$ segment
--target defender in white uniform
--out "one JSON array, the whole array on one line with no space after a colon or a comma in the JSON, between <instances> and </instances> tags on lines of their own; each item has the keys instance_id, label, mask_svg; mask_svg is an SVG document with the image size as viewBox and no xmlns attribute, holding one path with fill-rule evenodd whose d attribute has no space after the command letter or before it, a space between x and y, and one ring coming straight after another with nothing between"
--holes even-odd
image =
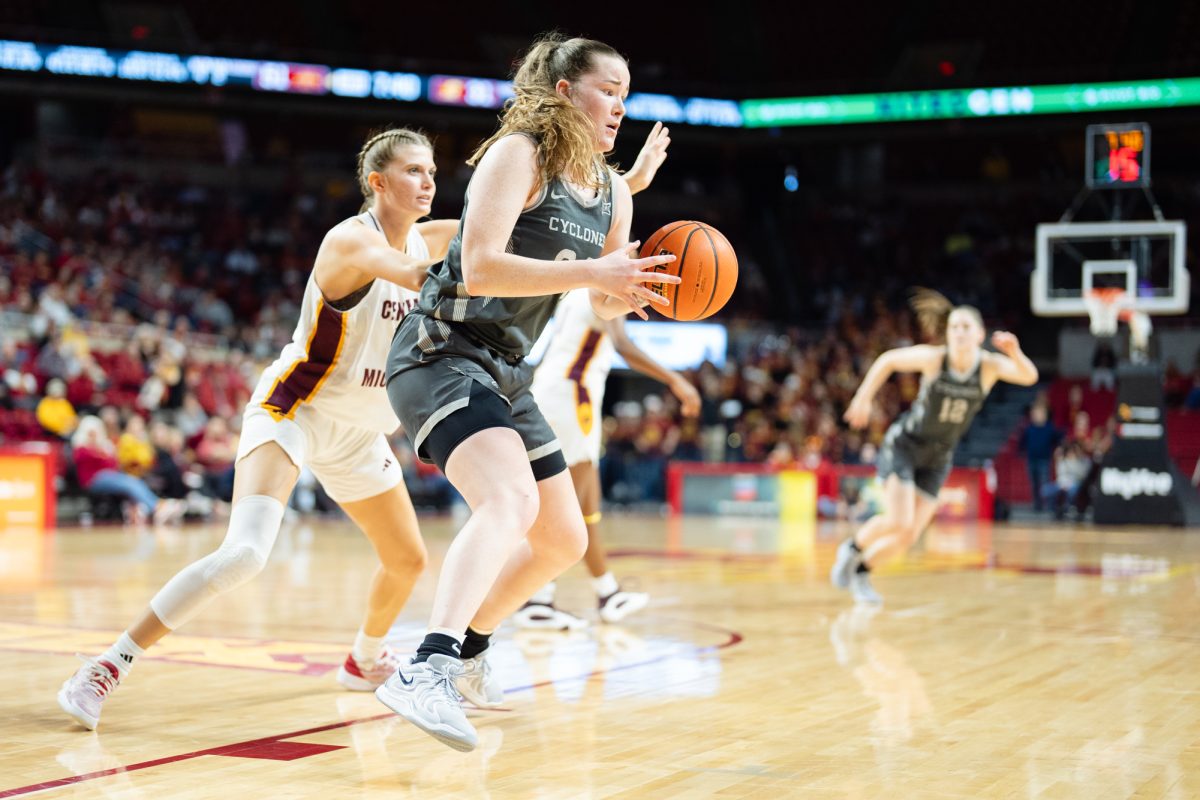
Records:
<instances>
[{"instance_id":1,"label":"defender in white uniform","mask_svg":"<svg viewBox=\"0 0 1200 800\"><path fill-rule=\"evenodd\" d=\"M279 358L264 371L245 410L237 461L267 442L277 443L297 467L309 466L331 498L340 503L359 501L391 490L402 483L401 470L386 437L400 426L387 398L383 378L387 353L398 321L416 304L417 292L379 279L347 298L352 304L329 302L310 275L299 320L291 342L285 346ZM430 254L421 234L415 226L409 230L404 251L411 259L426 261ZM343 224L364 224L382 232L370 210Z\"/></svg>"},{"instance_id":2,"label":"defender in white uniform","mask_svg":"<svg viewBox=\"0 0 1200 800\"><path fill-rule=\"evenodd\" d=\"M552 327L549 346L536 371L532 387L534 398L559 440L578 494L588 531L588 547L584 557L597 597L600 619L614 624L648 604L647 594L622 590L607 566L606 551L598 525L602 517L598 466L601 452L602 405L605 386L616 351L632 368L666 384L680 401L683 414L694 417L700 409L700 395L686 378L660 365L627 337L624 316L605 322L593 313L586 289L569 292L560 302ZM555 583L547 584L515 614L515 622L525 628L576 629L587 626L586 620L554 606Z\"/></svg>"},{"instance_id":3,"label":"defender in white uniform","mask_svg":"<svg viewBox=\"0 0 1200 800\"><path fill-rule=\"evenodd\" d=\"M568 465L590 462L598 463L601 451L601 409L606 381L612 366L614 348L609 324L599 319L592 310L586 291L572 291L561 300L551 326L550 343L535 373L532 390L540 407L558 436Z\"/></svg>"},{"instance_id":4,"label":"defender in white uniform","mask_svg":"<svg viewBox=\"0 0 1200 800\"><path fill-rule=\"evenodd\" d=\"M384 437L399 425L384 388L384 370L394 330L414 304L428 267L444 254L458 221L416 222L428 215L435 190L432 146L424 135L406 129L390 129L368 139L359 155L358 179L366 201L364 212L330 229L317 255L294 337L261 378L246 409L236 464L233 504L226 538L218 550L181 570L154 596L145 612L103 655L89 659L58 693L60 708L87 728L96 729L103 702L146 649L200 612L212 599L248 581L264 567L277 535L286 503L304 464L309 466L328 492L370 539L382 561L370 586L365 619L337 679L346 689L365 691L380 686L400 661L382 642L424 567L426 553L398 463Z\"/></svg>"}]
</instances>

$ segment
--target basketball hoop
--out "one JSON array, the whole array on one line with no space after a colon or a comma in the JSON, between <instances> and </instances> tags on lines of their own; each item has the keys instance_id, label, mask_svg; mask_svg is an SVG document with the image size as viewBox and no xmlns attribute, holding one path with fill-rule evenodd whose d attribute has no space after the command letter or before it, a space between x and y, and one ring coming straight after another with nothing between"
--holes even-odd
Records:
<instances>
[{"instance_id":1,"label":"basketball hoop","mask_svg":"<svg viewBox=\"0 0 1200 800\"><path fill-rule=\"evenodd\" d=\"M1091 288L1084 299L1090 320L1090 330L1093 335L1099 337L1110 337L1116 334L1119 321L1128 319L1130 301L1124 288Z\"/></svg>"},{"instance_id":2,"label":"basketball hoop","mask_svg":"<svg viewBox=\"0 0 1200 800\"><path fill-rule=\"evenodd\" d=\"M1097 337L1111 337L1116 334L1119 321L1127 323L1130 329L1130 350L1131 360L1138 364L1147 360L1150 335L1152 331L1152 323L1148 314L1133 307L1133 300L1124 289L1105 287L1090 289L1084 299L1090 319L1090 332Z\"/></svg>"}]
</instances>

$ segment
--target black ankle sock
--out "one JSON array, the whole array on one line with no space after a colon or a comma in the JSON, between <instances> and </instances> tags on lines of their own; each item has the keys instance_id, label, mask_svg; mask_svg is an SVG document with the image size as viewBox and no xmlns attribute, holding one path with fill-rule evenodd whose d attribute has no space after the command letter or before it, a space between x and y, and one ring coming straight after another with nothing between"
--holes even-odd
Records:
<instances>
[{"instance_id":1,"label":"black ankle sock","mask_svg":"<svg viewBox=\"0 0 1200 800\"><path fill-rule=\"evenodd\" d=\"M864 562L860 562L856 569L856 573L866 573L870 572L870 568L868 564Z\"/></svg>"},{"instance_id":2,"label":"black ankle sock","mask_svg":"<svg viewBox=\"0 0 1200 800\"><path fill-rule=\"evenodd\" d=\"M411 663L419 663L427 661L433 654L441 654L460 659L461 644L453 637L445 634L435 633L428 633L418 648L416 654Z\"/></svg>"},{"instance_id":3,"label":"black ankle sock","mask_svg":"<svg viewBox=\"0 0 1200 800\"><path fill-rule=\"evenodd\" d=\"M856 540L852 537L850 540L850 547L853 551L861 553L863 551L859 545Z\"/></svg>"},{"instance_id":4,"label":"black ankle sock","mask_svg":"<svg viewBox=\"0 0 1200 800\"><path fill-rule=\"evenodd\" d=\"M483 634L476 631L472 628L468 627L461 650L461 657L463 660L473 658L485 650L489 647L491 634Z\"/></svg>"}]
</instances>

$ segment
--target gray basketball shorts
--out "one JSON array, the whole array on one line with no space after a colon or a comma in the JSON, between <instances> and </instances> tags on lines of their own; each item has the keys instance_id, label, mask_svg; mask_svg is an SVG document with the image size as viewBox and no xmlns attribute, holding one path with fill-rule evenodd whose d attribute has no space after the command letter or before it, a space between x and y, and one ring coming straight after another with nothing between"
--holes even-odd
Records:
<instances>
[{"instance_id":1,"label":"gray basketball shorts","mask_svg":"<svg viewBox=\"0 0 1200 800\"><path fill-rule=\"evenodd\" d=\"M543 480L567 469L557 437L542 415L530 391L534 368L522 359L503 355L472 339L464 328L412 312L401 323L394 337L387 366L389 400L417 454L423 462L435 464L444 471L452 451L475 432L498 427L513 429L522 439L536 480Z\"/></svg>"},{"instance_id":2,"label":"gray basketball shorts","mask_svg":"<svg viewBox=\"0 0 1200 800\"><path fill-rule=\"evenodd\" d=\"M945 448L922 446L905 433L897 424L893 424L889 429L879 450L877 461L877 473L881 481L894 474L903 482L912 483L919 492L932 500L937 500L940 489L945 482L952 468L953 451Z\"/></svg>"}]
</instances>

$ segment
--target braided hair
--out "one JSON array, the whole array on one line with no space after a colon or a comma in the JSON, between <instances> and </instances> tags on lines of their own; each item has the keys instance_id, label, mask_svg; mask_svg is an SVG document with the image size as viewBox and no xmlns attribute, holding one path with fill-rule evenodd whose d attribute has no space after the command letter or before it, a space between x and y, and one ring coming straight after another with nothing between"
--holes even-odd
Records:
<instances>
[{"instance_id":1,"label":"braided hair","mask_svg":"<svg viewBox=\"0 0 1200 800\"><path fill-rule=\"evenodd\" d=\"M426 135L419 131L406 128L390 128L375 133L368 138L359 152L357 160L357 179L364 198L362 211L372 207L374 197L372 189L367 178L371 172L382 172L392 160L398 147L407 145L420 146L433 149L430 141Z\"/></svg>"}]
</instances>

